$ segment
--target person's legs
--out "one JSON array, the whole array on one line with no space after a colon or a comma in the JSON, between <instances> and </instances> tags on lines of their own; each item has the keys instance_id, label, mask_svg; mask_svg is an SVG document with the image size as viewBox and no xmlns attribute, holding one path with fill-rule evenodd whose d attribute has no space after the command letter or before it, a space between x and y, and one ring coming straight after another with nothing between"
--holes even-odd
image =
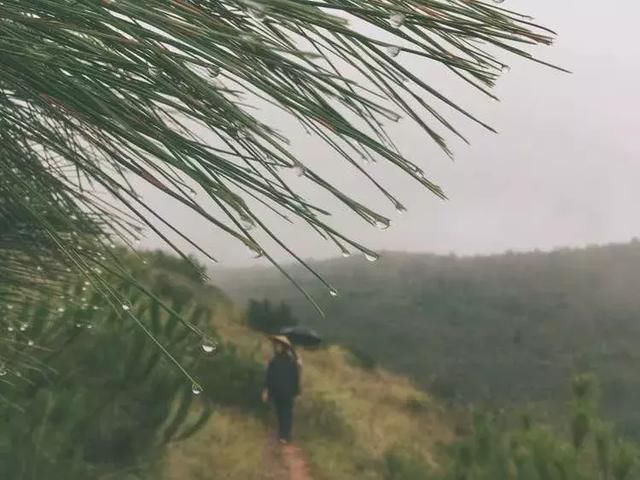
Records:
<instances>
[{"instance_id":1,"label":"person's legs","mask_svg":"<svg viewBox=\"0 0 640 480\"><path fill-rule=\"evenodd\" d=\"M282 438L287 441L291 441L291 437L293 418L293 406L294 402L293 398L289 398L284 401L283 410L283 434Z\"/></svg>"},{"instance_id":2,"label":"person's legs","mask_svg":"<svg viewBox=\"0 0 640 480\"><path fill-rule=\"evenodd\" d=\"M289 442L291 439L293 408L293 398L280 398L275 400L275 406L278 419L279 435L280 440L283 440Z\"/></svg>"}]
</instances>

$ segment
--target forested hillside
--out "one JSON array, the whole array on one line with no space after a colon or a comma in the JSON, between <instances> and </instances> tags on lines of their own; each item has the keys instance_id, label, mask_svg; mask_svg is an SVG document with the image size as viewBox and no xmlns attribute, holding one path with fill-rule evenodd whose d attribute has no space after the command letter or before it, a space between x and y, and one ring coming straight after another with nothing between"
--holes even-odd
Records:
<instances>
[{"instance_id":1,"label":"forested hillside","mask_svg":"<svg viewBox=\"0 0 640 480\"><path fill-rule=\"evenodd\" d=\"M310 275L298 267L292 268L294 277L316 298L327 315L322 319L301 295L277 272L267 269L222 272L216 275L217 282L237 300L268 298L273 302L286 301L302 322L315 326L326 336L352 347L359 355L411 376L421 385L449 400L502 406L543 402L551 398L557 407L568 398L567 384L573 374L592 370L601 380L605 412L627 433L640 435L640 378L637 374L640 368L640 243L530 253L468 258L446 257L423 254L385 253L377 263L357 257L320 262L313 265L340 292L336 298Z\"/></svg>"}]
</instances>

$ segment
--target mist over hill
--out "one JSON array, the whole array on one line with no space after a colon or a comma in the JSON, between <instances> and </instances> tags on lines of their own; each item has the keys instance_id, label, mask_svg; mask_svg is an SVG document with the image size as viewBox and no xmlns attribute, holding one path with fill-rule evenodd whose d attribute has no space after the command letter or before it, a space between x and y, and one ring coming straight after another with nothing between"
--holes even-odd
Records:
<instances>
[{"instance_id":1,"label":"mist over hill","mask_svg":"<svg viewBox=\"0 0 640 480\"><path fill-rule=\"evenodd\" d=\"M575 373L590 371L600 376L605 412L627 433L640 435L640 377L640 242L575 249L562 249L551 252L513 253L482 257L459 257L385 252L377 263L356 257L313 263L313 267L340 292L336 298L313 276L297 265L289 269L298 283L316 298L325 313L325 319L318 315L309 302L277 270L262 268L217 272L216 281L238 302L266 298L289 303L302 322L314 326L330 339L345 344L391 369L409 375L422 386L449 400L503 406L552 401L564 403L569 378Z\"/></svg>"}]
</instances>

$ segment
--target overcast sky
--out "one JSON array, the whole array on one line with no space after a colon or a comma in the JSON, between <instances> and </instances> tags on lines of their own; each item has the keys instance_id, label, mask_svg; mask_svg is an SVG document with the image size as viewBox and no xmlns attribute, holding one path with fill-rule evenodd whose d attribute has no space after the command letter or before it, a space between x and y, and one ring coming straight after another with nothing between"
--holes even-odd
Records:
<instances>
[{"instance_id":1,"label":"overcast sky","mask_svg":"<svg viewBox=\"0 0 640 480\"><path fill-rule=\"evenodd\" d=\"M459 83L449 81L426 64L411 64L415 59L402 59L448 94L498 130L497 136L463 121L458 122L473 143L469 146L453 142L455 163L430 145L421 130L404 120L389 129L404 154L424 167L429 177L444 188L450 201L439 201L390 167L378 164L368 168L395 193L410 211L400 217L363 180L350 171L329 151L313 144L308 138L296 140L306 162L357 197L392 217L392 228L380 232L352 216L301 181L296 185L311 197L339 210L333 224L374 249L469 254L574 246L627 240L640 235L640 174L638 134L640 102L640 45L637 39L640 3L635 0L596 1L592 0L507 0L504 5L534 15L538 22L556 30L560 34L555 46L534 50L541 58L573 70L572 76L504 56L514 67L500 80L496 90L502 102L493 102ZM244 265L253 261L245 249L194 217L160 203L157 198L158 209L175 218L182 229L212 251L225 266ZM303 257L324 258L337 255L336 248L313 235L302 225L290 227L277 224L283 238ZM284 116L273 117L273 124L288 122ZM149 239L146 246L159 246L158 240ZM276 257L283 259L287 255L276 251Z\"/></svg>"}]
</instances>

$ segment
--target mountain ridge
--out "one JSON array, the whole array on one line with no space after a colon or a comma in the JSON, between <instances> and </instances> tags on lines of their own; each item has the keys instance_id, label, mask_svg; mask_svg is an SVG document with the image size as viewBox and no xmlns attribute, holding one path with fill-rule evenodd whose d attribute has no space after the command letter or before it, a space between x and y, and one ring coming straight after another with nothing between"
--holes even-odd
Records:
<instances>
[{"instance_id":1,"label":"mountain ridge","mask_svg":"<svg viewBox=\"0 0 640 480\"><path fill-rule=\"evenodd\" d=\"M634 287L640 283L640 241L623 244L558 249L548 252L525 252L465 257L395 252L385 252L376 263L357 257L312 262L312 267L340 292L334 299L326 287L300 266L290 267L291 276L318 301L326 316L323 320L306 300L281 274L267 268L218 272L217 281L238 303L254 298L288 302L301 321L318 329L330 339L366 353L394 371L408 375L425 388L453 401L507 405L524 401L538 403L550 395L563 402L567 399L555 392L565 392L568 379L578 372L591 371L602 377L605 410L634 435L640 433L640 417L632 406L640 403L640 383L631 372L640 370L640 299Z\"/></svg>"}]
</instances>

